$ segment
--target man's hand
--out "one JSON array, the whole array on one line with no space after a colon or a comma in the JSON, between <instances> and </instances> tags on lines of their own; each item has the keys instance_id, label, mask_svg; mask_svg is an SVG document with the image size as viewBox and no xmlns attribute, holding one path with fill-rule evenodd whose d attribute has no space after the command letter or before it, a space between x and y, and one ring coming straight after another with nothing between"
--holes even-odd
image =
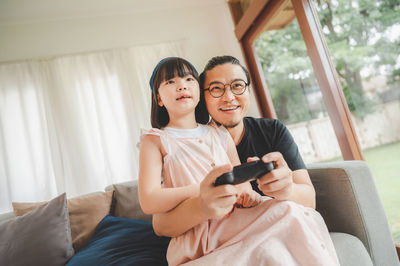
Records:
<instances>
[{"instance_id":1,"label":"man's hand","mask_svg":"<svg viewBox=\"0 0 400 266\"><path fill-rule=\"evenodd\" d=\"M260 178L257 179L258 187L265 195L272 197L279 200L287 200L291 199L293 191L293 186L294 184L293 179L293 175L292 171L288 166L281 153L279 152L272 152L267 154L262 157L262 161L266 163L269 162L275 162L275 169ZM253 157L248 159L248 161L254 161L258 159L257 157Z\"/></svg>"},{"instance_id":2,"label":"man's hand","mask_svg":"<svg viewBox=\"0 0 400 266\"><path fill-rule=\"evenodd\" d=\"M232 170L232 165L222 165L224 166L215 167L203 180L200 185L200 191L199 200L202 213L203 211L204 218L209 219L213 219L220 218L227 214L231 212L237 199L238 192L236 187L232 185L222 185L215 187L214 184L215 180L221 175L227 172Z\"/></svg>"}]
</instances>

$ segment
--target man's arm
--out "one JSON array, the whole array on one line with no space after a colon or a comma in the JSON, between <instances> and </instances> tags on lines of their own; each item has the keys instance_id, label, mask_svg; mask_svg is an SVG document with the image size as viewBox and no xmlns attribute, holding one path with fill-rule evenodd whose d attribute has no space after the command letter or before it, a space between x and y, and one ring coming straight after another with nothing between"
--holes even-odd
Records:
<instances>
[{"instance_id":1,"label":"man's arm","mask_svg":"<svg viewBox=\"0 0 400 266\"><path fill-rule=\"evenodd\" d=\"M273 152L265 155L261 158L265 162L270 162L274 161L276 165L275 169L257 180L260 190L265 194L279 200L290 200L308 207L315 209L316 202L315 201L315 190L306 169L301 169L293 171L289 168L281 153L279 152Z\"/></svg>"}]
</instances>

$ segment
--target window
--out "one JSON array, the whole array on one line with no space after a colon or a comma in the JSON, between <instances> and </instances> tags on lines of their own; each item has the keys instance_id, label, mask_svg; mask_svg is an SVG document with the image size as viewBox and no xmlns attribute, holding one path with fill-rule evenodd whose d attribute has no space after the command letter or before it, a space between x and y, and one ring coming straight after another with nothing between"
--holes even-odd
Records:
<instances>
[{"instance_id":1,"label":"window","mask_svg":"<svg viewBox=\"0 0 400 266\"><path fill-rule=\"evenodd\" d=\"M287 27L280 29L267 30L260 34L254 44L257 55L260 61L267 86L271 96L277 117L281 121L287 126L299 147L299 150L306 164L307 163L325 161L335 159L342 156L336 139L334 131L323 100L322 94L317 82L300 30L297 20L295 18Z\"/></svg>"},{"instance_id":2,"label":"window","mask_svg":"<svg viewBox=\"0 0 400 266\"><path fill-rule=\"evenodd\" d=\"M400 7L399 1L339 0L307 0L297 1L278 0L274 1L254 1L249 6L245 16L239 22L240 14L234 0L231 4L232 16L237 23L235 32L242 45L255 85L262 108L262 114L267 117L277 117L290 123L301 120L314 119L318 114L329 115L344 160L364 159L363 151L376 179L377 186L391 225L395 241L400 243L400 214L395 210L400 204L400 196L397 191L400 186L398 177L400 153L399 101L400 97L400 18L398 14ZM308 62L299 63L303 55L296 29L294 18L298 20L301 32L322 94L325 107L317 108L308 102L316 88L312 82L312 74L308 69ZM302 103L302 109L288 114L288 101ZM272 45L276 42L281 42L269 53L260 56L263 45ZM280 83L274 75L279 71L289 79ZM285 60L290 60L295 69L287 67L285 71L280 71ZM286 94L279 96L285 87L289 88ZM289 59L284 55L292 53ZM263 92L267 84L269 88ZM332 54L332 60L327 46ZM254 53L259 52L259 58ZM287 96L293 97L291 101Z\"/></svg>"},{"instance_id":3,"label":"window","mask_svg":"<svg viewBox=\"0 0 400 266\"><path fill-rule=\"evenodd\" d=\"M400 187L399 171L400 149L400 21L399 13L400 7L399 1L339 0L330 1L314 1L327 44L350 110L360 144L365 158L371 168L380 195L396 242L400 243L400 213L397 208L400 204L400 195L397 191Z\"/></svg>"}]
</instances>

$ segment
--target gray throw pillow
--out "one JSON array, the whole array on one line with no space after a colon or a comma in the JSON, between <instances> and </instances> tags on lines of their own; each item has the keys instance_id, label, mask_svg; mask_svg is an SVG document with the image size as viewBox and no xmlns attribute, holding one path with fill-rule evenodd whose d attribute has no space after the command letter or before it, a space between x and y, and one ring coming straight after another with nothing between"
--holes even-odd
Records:
<instances>
[{"instance_id":1,"label":"gray throw pillow","mask_svg":"<svg viewBox=\"0 0 400 266\"><path fill-rule=\"evenodd\" d=\"M141 208L138 197L138 191L137 180L116 184L113 185L116 195L115 217L116 216L131 219L137 219L145 221L151 223L152 221L152 216L144 213Z\"/></svg>"},{"instance_id":2,"label":"gray throw pillow","mask_svg":"<svg viewBox=\"0 0 400 266\"><path fill-rule=\"evenodd\" d=\"M66 196L65 192L49 202L26 214L0 223L0 265L64 265L74 254L72 243Z\"/></svg>"}]
</instances>

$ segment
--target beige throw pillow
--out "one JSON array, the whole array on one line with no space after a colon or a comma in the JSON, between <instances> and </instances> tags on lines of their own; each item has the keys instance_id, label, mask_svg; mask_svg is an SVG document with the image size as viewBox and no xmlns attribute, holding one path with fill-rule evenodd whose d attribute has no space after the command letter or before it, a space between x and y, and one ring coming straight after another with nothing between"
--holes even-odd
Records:
<instances>
[{"instance_id":1,"label":"beige throw pillow","mask_svg":"<svg viewBox=\"0 0 400 266\"><path fill-rule=\"evenodd\" d=\"M94 233L96 228L99 223L109 212L112 199L112 191L105 192L100 192L86 195L69 199L68 200L68 209L72 239L74 250L77 252L86 245ZM13 202L14 215L18 216L22 215L46 203L46 202L27 203Z\"/></svg>"}]
</instances>

